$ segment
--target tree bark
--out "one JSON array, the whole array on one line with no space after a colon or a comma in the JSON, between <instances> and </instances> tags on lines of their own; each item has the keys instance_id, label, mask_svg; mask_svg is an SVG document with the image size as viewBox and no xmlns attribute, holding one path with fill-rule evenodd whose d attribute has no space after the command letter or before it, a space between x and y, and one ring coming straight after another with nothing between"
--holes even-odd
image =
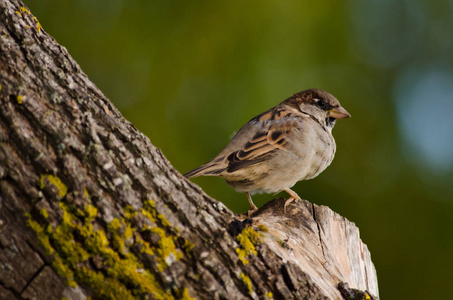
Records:
<instances>
[{"instance_id":1,"label":"tree bark","mask_svg":"<svg viewBox=\"0 0 453 300\"><path fill-rule=\"evenodd\" d=\"M336 286L343 281L356 289L378 294L376 273L366 246L360 241L358 227L325 207L320 207L305 201L294 202L284 216L282 199L273 200L258 211L251 219L235 215L221 203L209 197L197 186L180 175L142 133L129 123L82 71L66 50L42 29L38 21L19 0L0 0L0 254L0 299L84 299L88 298L143 299L341 299L348 287L342 286L342 293Z\"/></svg>"}]
</instances>

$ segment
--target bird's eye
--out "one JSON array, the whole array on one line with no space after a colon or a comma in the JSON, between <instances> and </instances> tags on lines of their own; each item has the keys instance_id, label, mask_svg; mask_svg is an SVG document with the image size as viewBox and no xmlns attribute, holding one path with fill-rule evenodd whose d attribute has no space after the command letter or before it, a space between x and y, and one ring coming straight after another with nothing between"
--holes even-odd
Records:
<instances>
[{"instance_id":1,"label":"bird's eye","mask_svg":"<svg viewBox=\"0 0 453 300\"><path fill-rule=\"evenodd\" d=\"M317 100L316 105L322 109L327 109L329 105L328 104L324 99L320 98L321 99L315 99Z\"/></svg>"}]
</instances>

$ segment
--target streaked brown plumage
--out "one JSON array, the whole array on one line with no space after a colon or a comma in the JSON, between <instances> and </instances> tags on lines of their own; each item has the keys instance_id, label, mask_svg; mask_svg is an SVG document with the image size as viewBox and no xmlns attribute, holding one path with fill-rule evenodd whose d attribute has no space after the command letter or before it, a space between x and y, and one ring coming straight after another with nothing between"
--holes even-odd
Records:
<instances>
[{"instance_id":1,"label":"streaked brown plumage","mask_svg":"<svg viewBox=\"0 0 453 300\"><path fill-rule=\"evenodd\" d=\"M324 91L317 89L310 89L295 94L278 105L255 117L243 126L220 153L208 163L185 174L189 178L199 176L218 176L223 178L238 191L245 192L251 206L249 215L257 210L249 194L256 193L276 193L284 190L290 194L290 198L286 200L284 208L292 201L300 198L291 188L297 181L312 179L322 172L333 160L336 148L331 131L337 119L350 117L349 113L343 108L335 97Z\"/></svg>"}]
</instances>

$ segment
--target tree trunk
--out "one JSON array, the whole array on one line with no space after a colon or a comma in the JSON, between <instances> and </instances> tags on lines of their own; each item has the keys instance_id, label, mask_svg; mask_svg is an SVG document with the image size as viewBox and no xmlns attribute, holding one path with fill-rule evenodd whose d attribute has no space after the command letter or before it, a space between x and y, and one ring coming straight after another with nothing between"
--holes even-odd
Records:
<instances>
[{"instance_id":1,"label":"tree trunk","mask_svg":"<svg viewBox=\"0 0 453 300\"><path fill-rule=\"evenodd\" d=\"M326 208L313 205L306 201L293 202L285 216L281 199L271 201L250 219L235 215L221 203L209 197L198 187L180 175L142 133L126 120L94 84L87 77L65 49L43 30L38 21L19 0L0 0L0 85L0 299L83 299L91 298L198 299L337 299L354 291L342 284L340 291L337 284L344 282L353 288L378 294L376 273L366 246L362 243L355 225Z\"/></svg>"}]
</instances>

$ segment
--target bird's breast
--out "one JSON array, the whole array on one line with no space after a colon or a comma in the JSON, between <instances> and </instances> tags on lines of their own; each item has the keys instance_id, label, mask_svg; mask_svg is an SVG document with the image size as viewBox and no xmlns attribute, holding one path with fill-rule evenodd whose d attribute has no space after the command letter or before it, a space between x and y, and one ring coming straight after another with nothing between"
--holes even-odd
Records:
<instances>
[{"instance_id":1,"label":"bird's breast","mask_svg":"<svg viewBox=\"0 0 453 300\"><path fill-rule=\"evenodd\" d=\"M292 145L294 154L296 154L293 161L293 165L294 173L297 174L298 181L310 179L314 178L327 168L333 160L336 148L334 139L331 133L319 126L320 127L315 127L311 130L305 130L294 140Z\"/></svg>"}]
</instances>

